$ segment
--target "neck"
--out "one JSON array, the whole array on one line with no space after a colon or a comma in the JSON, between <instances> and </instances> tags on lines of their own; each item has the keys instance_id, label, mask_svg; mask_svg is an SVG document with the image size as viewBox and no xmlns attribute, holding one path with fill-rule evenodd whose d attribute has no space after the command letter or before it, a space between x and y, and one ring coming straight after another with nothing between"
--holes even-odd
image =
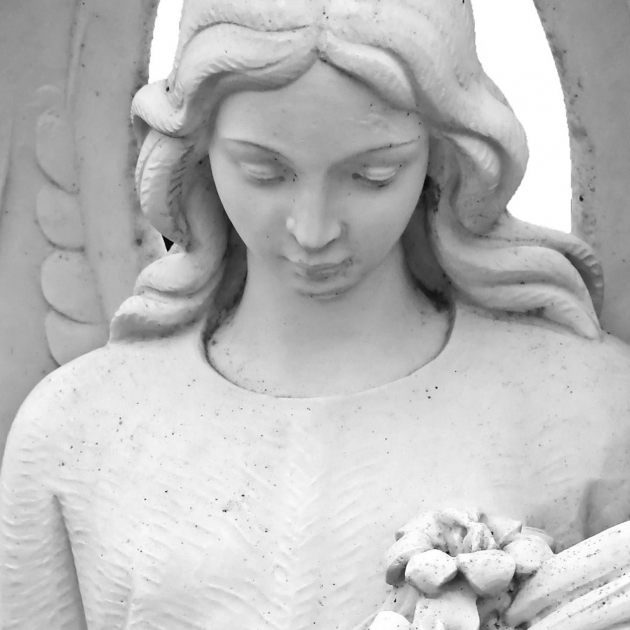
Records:
<instances>
[{"instance_id":1,"label":"neck","mask_svg":"<svg viewBox=\"0 0 630 630\"><path fill-rule=\"evenodd\" d=\"M247 388L294 396L324 395L360 390L399 378L432 359L443 345L447 326L444 317L438 314L428 298L416 288L405 263L402 248L397 245L377 269L347 291L333 298L319 299L298 293L256 261L248 259L249 272L243 297L232 319L215 334L210 352L213 363L228 378ZM367 365L365 370L357 371L357 366Z\"/></svg>"},{"instance_id":2,"label":"neck","mask_svg":"<svg viewBox=\"0 0 630 630\"><path fill-rule=\"evenodd\" d=\"M315 350L370 336L388 321L396 318L396 311L404 308L410 300L415 302L417 293L403 259L402 248L396 247L378 269L349 290L333 298L318 299L295 291L254 261L249 261L249 274L241 304L235 319L243 323L251 335L263 338L275 346L288 346L294 352L310 354ZM254 317L259 326L249 326Z\"/></svg>"}]
</instances>

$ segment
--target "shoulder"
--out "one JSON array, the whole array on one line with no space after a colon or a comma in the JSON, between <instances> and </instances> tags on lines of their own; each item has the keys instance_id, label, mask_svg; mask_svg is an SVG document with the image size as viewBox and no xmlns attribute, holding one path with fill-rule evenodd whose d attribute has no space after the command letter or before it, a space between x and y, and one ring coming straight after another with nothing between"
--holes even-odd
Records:
<instances>
[{"instance_id":1,"label":"shoulder","mask_svg":"<svg viewBox=\"0 0 630 630\"><path fill-rule=\"evenodd\" d=\"M577 374L581 372L590 377L600 377L606 374L613 374L630 376L630 346L604 331L600 339L593 340L584 338L562 327L550 324L539 318L533 316L507 315L495 315L467 306L459 306L456 325L458 336L475 347L476 352L481 351L481 356L503 363L534 363L542 367L546 366L550 369L561 366L569 368L571 373Z\"/></svg>"},{"instance_id":2,"label":"shoulder","mask_svg":"<svg viewBox=\"0 0 630 630\"><path fill-rule=\"evenodd\" d=\"M502 409L521 429L519 436L527 446L528 457L540 474L540 487L564 488L565 501L572 500L582 536L594 534L629 518L630 508L628 472L630 468L630 347L610 334L604 333L600 339L590 340L532 318L493 318L477 315L476 326L492 349L480 350L498 385L495 401L504 396L508 402ZM554 524L555 505L540 510L541 527L555 530L566 545L575 540L568 532L568 524Z\"/></svg>"},{"instance_id":3,"label":"shoulder","mask_svg":"<svg viewBox=\"0 0 630 630\"><path fill-rule=\"evenodd\" d=\"M36 408L56 409L61 412L91 404L96 400L107 401L106 396L120 397L127 390L136 391L158 380L175 378L186 366L199 361L203 354L199 330L188 330L181 334L168 337L110 344L81 356L51 373L36 386L23 404L24 411Z\"/></svg>"},{"instance_id":4,"label":"shoulder","mask_svg":"<svg viewBox=\"0 0 630 630\"><path fill-rule=\"evenodd\" d=\"M453 334L461 351L468 354L470 364L487 373L502 377L504 382L516 383L525 396L534 396L541 404L571 407L571 399L586 409L608 410L610 414L622 413L627 418L630 427L630 346L604 332L601 339L591 340L579 336L563 328L550 325L538 318L522 316L494 316L470 307L459 307Z\"/></svg>"},{"instance_id":5,"label":"shoulder","mask_svg":"<svg viewBox=\"0 0 630 630\"><path fill-rule=\"evenodd\" d=\"M151 352L147 352L147 346L108 346L95 350L72 361L58 368L41 381L30 393L20 408L13 425L13 429L40 419L45 424L58 426L54 419L71 421L78 411L88 411L88 406L97 400L104 401L116 391L120 392L120 386L128 380L127 375L131 373L137 373L144 360L148 360Z\"/></svg>"},{"instance_id":6,"label":"shoulder","mask_svg":"<svg viewBox=\"0 0 630 630\"><path fill-rule=\"evenodd\" d=\"M52 465L61 451L73 441L72 437L76 430L86 424L85 420L92 415L97 400L107 400L112 381L107 377L113 366L120 362L116 352L111 352L109 347L93 351L57 369L41 381L30 393L20 407L9 432L3 464L5 477L12 468L14 475L25 465L34 471L45 467L47 475L54 472L48 469L47 461Z\"/></svg>"},{"instance_id":7,"label":"shoulder","mask_svg":"<svg viewBox=\"0 0 630 630\"><path fill-rule=\"evenodd\" d=\"M195 369L201 352L195 347L197 336L191 333L174 338L142 341L125 344L112 344L84 355L52 372L33 389L20 408L11 428L7 444L7 459L12 460L29 452L41 457L62 451L98 441L100 436L106 440L115 418L150 406L152 400L166 399L173 390L183 390L186 386L179 384L190 378L190 372Z\"/></svg>"}]
</instances>

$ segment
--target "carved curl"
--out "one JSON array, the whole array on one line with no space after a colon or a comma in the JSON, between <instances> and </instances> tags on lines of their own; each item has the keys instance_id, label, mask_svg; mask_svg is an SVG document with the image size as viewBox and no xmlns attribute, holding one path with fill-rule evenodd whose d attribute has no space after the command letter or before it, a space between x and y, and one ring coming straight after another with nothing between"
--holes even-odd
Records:
<instances>
[{"instance_id":1,"label":"carved curl","mask_svg":"<svg viewBox=\"0 0 630 630\"><path fill-rule=\"evenodd\" d=\"M524 132L499 89L484 73L476 56L470 0L295 0L281 4L270 0L188 0L182 17L180 41L175 66L168 80L144 87L134 99L133 114L143 148L136 177L144 212L159 230L178 244L175 251L145 270L139 278L135 296L125 302L112 323L112 341L171 332L185 324L216 314L218 303L229 303L239 282L225 288L224 271L236 262L225 263L228 225L212 182L207 156L208 139L217 107L228 94L241 90L275 89L293 82L320 59L369 86L394 107L418 112L429 127L432 136L428 184L404 238L410 267L422 285L433 291L453 291L456 297L493 311L535 313L591 339L601 335L593 303L600 306L602 286L601 270L591 250L576 237L519 222L508 214L505 207L522 180L528 156Z\"/></svg>"}]
</instances>

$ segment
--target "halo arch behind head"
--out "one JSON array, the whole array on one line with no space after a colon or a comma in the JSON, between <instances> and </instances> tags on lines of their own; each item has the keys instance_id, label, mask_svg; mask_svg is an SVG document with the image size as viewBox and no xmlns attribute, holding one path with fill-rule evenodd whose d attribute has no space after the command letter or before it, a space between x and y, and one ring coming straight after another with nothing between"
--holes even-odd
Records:
<instances>
[{"instance_id":1,"label":"halo arch behind head","mask_svg":"<svg viewBox=\"0 0 630 630\"><path fill-rule=\"evenodd\" d=\"M224 215L212 181L206 155L208 134L217 108L226 95L239 90L277 89L300 77L318 58L363 82L395 107L417 111L426 121L433 136L429 174L435 189L433 213L418 205L429 221L413 221L410 230L429 230L429 241L445 274L459 297L493 310L535 312L590 338L600 335L589 291L596 297L601 288L601 272L589 249L575 238L539 229L523 238L523 226L507 214L506 205L520 183L528 160L525 134L501 92L484 73L475 55L472 13L468 0L298 0L288 9L281 0L190 0L185 4L175 68L167 80L143 88L133 101L134 124L143 147L136 174L141 204L151 223L180 247L146 271L138 279L135 296L123 304L112 324L112 340L168 333L210 312L223 273L227 239ZM429 289L436 270L423 277L424 265L410 259L410 268ZM210 225L225 235L209 234Z\"/></svg>"}]
</instances>

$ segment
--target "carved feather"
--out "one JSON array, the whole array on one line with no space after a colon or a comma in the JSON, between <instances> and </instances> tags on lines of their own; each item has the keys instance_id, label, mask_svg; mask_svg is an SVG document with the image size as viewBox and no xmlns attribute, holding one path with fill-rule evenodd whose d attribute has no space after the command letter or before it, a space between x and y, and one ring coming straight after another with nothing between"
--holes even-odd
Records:
<instances>
[{"instance_id":1,"label":"carved feather","mask_svg":"<svg viewBox=\"0 0 630 630\"><path fill-rule=\"evenodd\" d=\"M142 267L163 253L162 243L141 218L133 189L134 152L129 150L133 138L128 113L133 92L144 80L148 58L148 44L156 9L155 0L130 4L123 1L90 0L64 7L64 16L71 20L66 35L68 39L67 71L36 90L34 104L36 108L34 154L45 183L36 181L36 219L42 232L53 248L41 267L41 288L49 307L44 324L48 347L57 364L62 364L105 343L107 339L108 321L122 301L131 293L136 276ZM101 80L112 64L102 62L116 57L117 71L104 84ZM4 163L0 155L0 178Z\"/></svg>"}]
</instances>

